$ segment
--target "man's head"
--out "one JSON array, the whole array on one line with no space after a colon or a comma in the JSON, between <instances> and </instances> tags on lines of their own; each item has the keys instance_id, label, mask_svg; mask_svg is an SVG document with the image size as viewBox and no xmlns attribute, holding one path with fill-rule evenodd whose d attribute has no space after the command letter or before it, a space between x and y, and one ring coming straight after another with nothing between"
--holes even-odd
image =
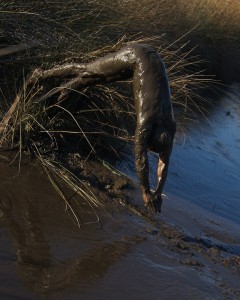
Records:
<instances>
[{"instance_id":1,"label":"man's head","mask_svg":"<svg viewBox=\"0 0 240 300\"><path fill-rule=\"evenodd\" d=\"M165 149L169 149L171 147L173 140L172 136L171 135L167 129L162 126L154 126L150 136L148 146L149 150L150 150L157 153L163 152Z\"/></svg>"}]
</instances>

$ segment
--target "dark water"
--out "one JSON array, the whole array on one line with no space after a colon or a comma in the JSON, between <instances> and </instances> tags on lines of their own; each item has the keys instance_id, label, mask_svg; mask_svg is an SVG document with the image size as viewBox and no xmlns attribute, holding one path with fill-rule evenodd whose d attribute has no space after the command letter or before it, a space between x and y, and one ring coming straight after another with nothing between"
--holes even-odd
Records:
<instances>
[{"instance_id":1,"label":"dark water","mask_svg":"<svg viewBox=\"0 0 240 300\"><path fill-rule=\"evenodd\" d=\"M120 207L114 212L98 211L100 222L93 210L81 199L76 199L80 218L84 225L79 229L66 209L65 203L56 194L43 170L36 165L23 162L19 173L17 162L11 167L1 158L0 163L0 295L0 300L19 299L82 299L86 300L115 299L124 300L175 299L239 299L239 272L237 268L225 267L220 263L234 254L238 263L240 250L239 219L239 153L240 141L238 136L240 119L239 101L235 94L221 101L209 119L211 126L203 120L188 129L184 135L178 135L172 158L170 171L165 191L169 199L163 203L163 214L155 218L162 222L158 227L146 219ZM129 159L118 166L121 170L133 176L134 172L133 159ZM139 191L129 190L129 197L138 203L142 202ZM155 159L152 155L152 167Z\"/></svg>"},{"instance_id":2,"label":"dark water","mask_svg":"<svg viewBox=\"0 0 240 300\"><path fill-rule=\"evenodd\" d=\"M188 129L178 126L178 132L171 159L169 174L164 191L168 197L180 198L195 204L215 214L237 223L240 224L240 140L239 131L240 133L240 95L236 92L230 93L218 101L210 115L205 118L201 118L197 121L191 122ZM118 166L123 172L127 172L130 176L136 180L134 164L128 156L128 163L124 162L120 162ZM151 155L151 179L153 188L156 184L155 172L156 160L155 155Z\"/></svg>"},{"instance_id":3,"label":"dark water","mask_svg":"<svg viewBox=\"0 0 240 300\"><path fill-rule=\"evenodd\" d=\"M240 176L239 172L240 168L240 139L239 135L240 129L240 96L234 94L230 97L223 98L219 105L214 111L212 116L209 116L209 125L206 121L199 124L196 129L192 128L186 134L184 142L178 142L173 153L173 159L170 178L168 182L167 190L177 194L182 197L202 207L234 222L240 224Z\"/></svg>"}]
</instances>

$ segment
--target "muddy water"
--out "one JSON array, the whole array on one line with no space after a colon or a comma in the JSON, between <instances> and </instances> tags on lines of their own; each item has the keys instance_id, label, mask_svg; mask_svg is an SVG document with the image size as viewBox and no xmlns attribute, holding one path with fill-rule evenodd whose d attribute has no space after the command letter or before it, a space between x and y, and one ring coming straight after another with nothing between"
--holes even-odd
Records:
<instances>
[{"instance_id":1,"label":"muddy water","mask_svg":"<svg viewBox=\"0 0 240 300\"><path fill-rule=\"evenodd\" d=\"M10 154L1 153L0 168L1 191L0 200L0 299L121 299L193 299L239 299L240 265L239 204L237 194L239 187L238 173L239 155L237 155L239 144L237 133L239 122L239 107L234 101L223 101L212 114L210 127L201 120L198 125L201 130L190 128L186 134L185 144L180 135L174 151L171 168L165 191L169 199L164 201L162 216L147 217L128 207L116 203L114 211L98 211L100 222L95 213L82 199L75 198L80 219L83 225L80 230L66 209L65 204L54 191L43 170L35 163L23 162L20 171L17 161L10 167L7 160ZM133 185L128 191L123 191L123 196L127 197L132 204L138 204L142 202L138 188ZM132 163L130 159L120 166L131 174Z\"/></svg>"}]
</instances>

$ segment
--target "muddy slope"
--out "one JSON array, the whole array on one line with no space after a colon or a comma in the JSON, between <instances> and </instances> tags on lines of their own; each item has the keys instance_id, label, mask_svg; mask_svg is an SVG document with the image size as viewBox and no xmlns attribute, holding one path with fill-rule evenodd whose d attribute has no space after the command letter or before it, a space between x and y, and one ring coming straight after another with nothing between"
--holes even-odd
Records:
<instances>
[{"instance_id":1,"label":"muddy slope","mask_svg":"<svg viewBox=\"0 0 240 300\"><path fill-rule=\"evenodd\" d=\"M3 160L4 154L1 161L1 183L0 213L1 218L0 237L1 241L0 256L1 263L0 280L0 295L2 299L65 299L170 299L178 294L178 299L239 299L240 249L239 227L232 224L223 224L223 219L208 215L201 215L201 210L185 202L183 211L171 201L165 203L162 216L148 216L142 206L138 186L124 178L103 169L101 164L92 162L88 165L89 175L93 169L104 186L97 195L105 201L106 209L98 211L98 216L82 199L74 198L76 210L82 223L82 228L78 228L73 218L65 208L65 204L56 194L42 169L35 163L23 163L19 174L17 162L10 167ZM91 185L96 185L93 179Z\"/></svg>"}]
</instances>

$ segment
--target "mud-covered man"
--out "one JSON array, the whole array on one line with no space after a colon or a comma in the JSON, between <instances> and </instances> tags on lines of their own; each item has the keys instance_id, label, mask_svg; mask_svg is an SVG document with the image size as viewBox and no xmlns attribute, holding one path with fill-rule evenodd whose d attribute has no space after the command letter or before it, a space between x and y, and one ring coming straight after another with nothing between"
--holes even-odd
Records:
<instances>
[{"instance_id":1,"label":"mud-covered man","mask_svg":"<svg viewBox=\"0 0 240 300\"><path fill-rule=\"evenodd\" d=\"M137 175L139 179L141 186L144 203L152 212L160 212L162 200L161 196L168 172L169 161L172 149L176 126L173 114L170 89L166 70L163 62L160 56L155 50L144 45L137 44L133 44L125 47L119 51L105 56L92 62L84 64L70 64L58 67L42 72L40 76L45 78L78 75L77 78L70 81L69 85L74 86L74 84L78 85L82 82L87 82L91 83L102 81L107 82L126 79L133 78L133 85L135 109L137 118L134 149ZM158 183L155 192L151 192L149 181L149 167L147 153L148 149L159 154L158 173Z\"/></svg>"},{"instance_id":2,"label":"mud-covered man","mask_svg":"<svg viewBox=\"0 0 240 300\"><path fill-rule=\"evenodd\" d=\"M164 64L159 54L152 49L140 46L141 47L132 47L136 57L136 62L134 68L133 86L135 102L135 108L137 116L137 122L135 134L135 158L137 174L141 185L144 202L150 210L157 212L161 212L162 197L161 196L167 176L170 156L172 151L173 141L176 129L172 107L171 96L167 74ZM149 169L147 153L147 149L159 154L158 171L158 182L157 187L154 193L150 192L149 177Z\"/></svg>"}]
</instances>

